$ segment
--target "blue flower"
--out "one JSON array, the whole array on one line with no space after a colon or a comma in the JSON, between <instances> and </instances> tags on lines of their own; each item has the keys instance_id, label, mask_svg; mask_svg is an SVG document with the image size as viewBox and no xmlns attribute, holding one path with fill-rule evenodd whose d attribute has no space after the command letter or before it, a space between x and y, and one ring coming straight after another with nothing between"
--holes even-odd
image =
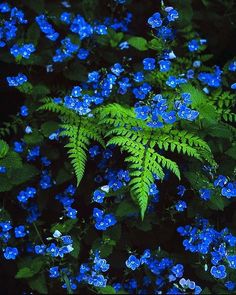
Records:
<instances>
[{"instance_id":1,"label":"blue flower","mask_svg":"<svg viewBox=\"0 0 236 295\"><path fill-rule=\"evenodd\" d=\"M119 48L122 50L130 48L129 47L129 43L127 41L123 41L125 42L121 42L119 45Z\"/></svg>"},{"instance_id":2,"label":"blue flower","mask_svg":"<svg viewBox=\"0 0 236 295\"><path fill-rule=\"evenodd\" d=\"M105 195L106 195L105 192L99 191L101 190L96 190L93 194L93 201L99 203L103 203Z\"/></svg>"},{"instance_id":3,"label":"blue flower","mask_svg":"<svg viewBox=\"0 0 236 295\"><path fill-rule=\"evenodd\" d=\"M27 203L28 199L35 197L36 191L37 190L33 187L27 187L26 190L22 191L21 190L17 197L18 201L22 203Z\"/></svg>"},{"instance_id":4,"label":"blue flower","mask_svg":"<svg viewBox=\"0 0 236 295\"><path fill-rule=\"evenodd\" d=\"M167 18L169 22L172 22L176 20L177 18L178 20L179 15L177 11L171 7L166 7L165 10L166 11L168 12Z\"/></svg>"},{"instance_id":5,"label":"blue flower","mask_svg":"<svg viewBox=\"0 0 236 295\"><path fill-rule=\"evenodd\" d=\"M200 44L198 40L192 39L194 40L189 41L188 44L188 48L190 52L193 52L198 50L200 46Z\"/></svg>"},{"instance_id":6,"label":"blue flower","mask_svg":"<svg viewBox=\"0 0 236 295\"><path fill-rule=\"evenodd\" d=\"M20 114L23 118L24 117L28 116L29 112L28 114L28 107L26 106L22 106L20 109Z\"/></svg>"},{"instance_id":7,"label":"blue flower","mask_svg":"<svg viewBox=\"0 0 236 295\"><path fill-rule=\"evenodd\" d=\"M149 106L138 106L140 107L135 107L136 118L138 119L145 120L147 119L150 113L151 109Z\"/></svg>"},{"instance_id":8,"label":"blue flower","mask_svg":"<svg viewBox=\"0 0 236 295\"><path fill-rule=\"evenodd\" d=\"M181 185L177 186L178 191L177 194L178 195L181 197L185 194L186 189L185 186Z\"/></svg>"},{"instance_id":9,"label":"blue flower","mask_svg":"<svg viewBox=\"0 0 236 295\"><path fill-rule=\"evenodd\" d=\"M200 196L201 198L206 201L210 200L212 192L210 189L201 189L199 190Z\"/></svg>"},{"instance_id":10,"label":"blue flower","mask_svg":"<svg viewBox=\"0 0 236 295\"><path fill-rule=\"evenodd\" d=\"M235 72L236 70L236 60L232 62L231 62L228 67L229 71Z\"/></svg>"},{"instance_id":11,"label":"blue flower","mask_svg":"<svg viewBox=\"0 0 236 295\"><path fill-rule=\"evenodd\" d=\"M154 70L155 68L155 59L153 58L145 58L143 61L144 70L149 70L147 71L151 70Z\"/></svg>"},{"instance_id":12,"label":"blue flower","mask_svg":"<svg viewBox=\"0 0 236 295\"><path fill-rule=\"evenodd\" d=\"M231 85L231 89L235 90L236 88L236 82Z\"/></svg>"},{"instance_id":13,"label":"blue flower","mask_svg":"<svg viewBox=\"0 0 236 295\"><path fill-rule=\"evenodd\" d=\"M159 63L160 69L161 72L165 72L169 71L171 66L171 62L168 60L161 60L157 63Z\"/></svg>"},{"instance_id":14,"label":"blue flower","mask_svg":"<svg viewBox=\"0 0 236 295\"><path fill-rule=\"evenodd\" d=\"M163 26L158 30L157 35L158 37L163 39L166 42L168 40L172 41L174 38L174 33L172 29L166 26Z\"/></svg>"},{"instance_id":15,"label":"blue flower","mask_svg":"<svg viewBox=\"0 0 236 295\"><path fill-rule=\"evenodd\" d=\"M94 27L94 31L99 35L104 35L108 34L108 28L104 25L99 25Z\"/></svg>"},{"instance_id":16,"label":"blue flower","mask_svg":"<svg viewBox=\"0 0 236 295\"><path fill-rule=\"evenodd\" d=\"M9 4L7 3L1 3L0 6L0 12L2 13L6 13L10 11L11 10Z\"/></svg>"},{"instance_id":17,"label":"blue flower","mask_svg":"<svg viewBox=\"0 0 236 295\"><path fill-rule=\"evenodd\" d=\"M46 249L47 254L48 253L53 257L57 257L59 253L59 249L54 243L50 243L52 244Z\"/></svg>"},{"instance_id":18,"label":"blue flower","mask_svg":"<svg viewBox=\"0 0 236 295\"><path fill-rule=\"evenodd\" d=\"M229 291L233 291L234 290L236 286L235 282L231 281L227 281L225 284L225 286Z\"/></svg>"},{"instance_id":19,"label":"blue flower","mask_svg":"<svg viewBox=\"0 0 236 295\"><path fill-rule=\"evenodd\" d=\"M181 278L183 276L184 268L182 264L178 264L176 265L171 268L171 272L175 275L176 278Z\"/></svg>"},{"instance_id":20,"label":"blue flower","mask_svg":"<svg viewBox=\"0 0 236 295\"><path fill-rule=\"evenodd\" d=\"M191 98L191 94L189 93L185 93L187 92L183 93L182 92L181 96L183 100L184 104L188 105L192 103Z\"/></svg>"},{"instance_id":21,"label":"blue flower","mask_svg":"<svg viewBox=\"0 0 236 295\"><path fill-rule=\"evenodd\" d=\"M233 256L227 256L228 264L229 262L229 267L233 269L236 269L236 255L231 255Z\"/></svg>"},{"instance_id":22,"label":"blue flower","mask_svg":"<svg viewBox=\"0 0 236 295\"><path fill-rule=\"evenodd\" d=\"M180 284L182 288L186 289L190 288L188 289L194 290L196 285L195 282L191 281L188 279L186 280L185 278L181 278L183 279L180 279L179 284Z\"/></svg>"},{"instance_id":23,"label":"blue flower","mask_svg":"<svg viewBox=\"0 0 236 295\"><path fill-rule=\"evenodd\" d=\"M116 76L120 76L121 73L125 71L124 70L121 65L122 64L117 63L115 64L114 64L111 68L112 73L116 75Z\"/></svg>"},{"instance_id":24,"label":"blue flower","mask_svg":"<svg viewBox=\"0 0 236 295\"><path fill-rule=\"evenodd\" d=\"M23 143L18 141L16 141L12 144L14 144L14 148L13 146L14 151L18 153L22 153L23 151Z\"/></svg>"},{"instance_id":25,"label":"blue flower","mask_svg":"<svg viewBox=\"0 0 236 295\"><path fill-rule=\"evenodd\" d=\"M185 201L178 201L175 205L176 210L179 212L183 212L187 207L187 205Z\"/></svg>"},{"instance_id":26,"label":"blue flower","mask_svg":"<svg viewBox=\"0 0 236 295\"><path fill-rule=\"evenodd\" d=\"M225 186L223 185L226 185L228 181L227 177L222 175L220 175L216 178L218 179L215 179L214 184L215 187L219 187L218 186L222 188Z\"/></svg>"},{"instance_id":27,"label":"blue flower","mask_svg":"<svg viewBox=\"0 0 236 295\"><path fill-rule=\"evenodd\" d=\"M133 255L130 255L130 256L126 262L125 261L126 266L134 271L136 269L140 266L140 260Z\"/></svg>"},{"instance_id":28,"label":"blue flower","mask_svg":"<svg viewBox=\"0 0 236 295\"><path fill-rule=\"evenodd\" d=\"M100 75L98 71L95 71L88 73L88 78L87 82L89 83L93 83L91 82L95 83L99 81L100 77Z\"/></svg>"},{"instance_id":29,"label":"blue flower","mask_svg":"<svg viewBox=\"0 0 236 295\"><path fill-rule=\"evenodd\" d=\"M17 76L13 77L7 77L7 81L9 86L11 87L14 86L12 87L17 87L25 83L25 81L26 83L28 79L27 78L24 74L20 73Z\"/></svg>"},{"instance_id":30,"label":"blue flower","mask_svg":"<svg viewBox=\"0 0 236 295\"><path fill-rule=\"evenodd\" d=\"M65 23L68 24L70 24L71 20L71 13L65 12L63 12L60 16L60 20Z\"/></svg>"},{"instance_id":31,"label":"blue flower","mask_svg":"<svg viewBox=\"0 0 236 295\"><path fill-rule=\"evenodd\" d=\"M12 230L12 226L10 221L4 221L0 222L0 227L1 227L3 232L8 232L11 228Z\"/></svg>"},{"instance_id":32,"label":"blue flower","mask_svg":"<svg viewBox=\"0 0 236 295\"><path fill-rule=\"evenodd\" d=\"M7 168L4 166L0 166L0 174L5 174L7 172Z\"/></svg>"},{"instance_id":33,"label":"blue flower","mask_svg":"<svg viewBox=\"0 0 236 295\"><path fill-rule=\"evenodd\" d=\"M158 194L159 193L159 189L158 191L156 184L154 183L150 185L149 190L149 195L153 196L154 195Z\"/></svg>"},{"instance_id":34,"label":"blue flower","mask_svg":"<svg viewBox=\"0 0 236 295\"><path fill-rule=\"evenodd\" d=\"M25 237L27 233L25 230L25 226L21 225L22 226L15 227L14 232L15 230L15 237L18 238Z\"/></svg>"},{"instance_id":35,"label":"blue flower","mask_svg":"<svg viewBox=\"0 0 236 295\"><path fill-rule=\"evenodd\" d=\"M175 111L171 111L167 113L164 113L161 115L165 123L170 124L174 124L172 123L176 122L176 113Z\"/></svg>"},{"instance_id":36,"label":"blue flower","mask_svg":"<svg viewBox=\"0 0 236 295\"><path fill-rule=\"evenodd\" d=\"M70 235L65 235L67 236L61 236L60 238L64 245L68 245L73 243L73 241Z\"/></svg>"},{"instance_id":37,"label":"blue flower","mask_svg":"<svg viewBox=\"0 0 236 295\"><path fill-rule=\"evenodd\" d=\"M34 249L35 253L41 255L43 255L44 254L46 249L46 245L36 245Z\"/></svg>"},{"instance_id":38,"label":"blue flower","mask_svg":"<svg viewBox=\"0 0 236 295\"><path fill-rule=\"evenodd\" d=\"M224 265L220 265L218 266L212 266L210 272L212 275L213 276L217 279L224 279L227 275L226 271L226 267Z\"/></svg>"},{"instance_id":39,"label":"blue flower","mask_svg":"<svg viewBox=\"0 0 236 295\"><path fill-rule=\"evenodd\" d=\"M44 33L46 37L52 41L56 41L58 39L59 35L54 29L50 23L48 23L48 22L45 15L42 14L42 15L37 16L35 19L40 28L40 30Z\"/></svg>"},{"instance_id":40,"label":"blue flower","mask_svg":"<svg viewBox=\"0 0 236 295\"><path fill-rule=\"evenodd\" d=\"M59 267L57 266L53 266L55 267L51 267L49 270L49 277L52 278L58 278L60 275L59 271Z\"/></svg>"},{"instance_id":41,"label":"blue flower","mask_svg":"<svg viewBox=\"0 0 236 295\"><path fill-rule=\"evenodd\" d=\"M236 183L229 182L226 186L222 188L221 192L222 196L224 196L228 198L235 197L236 197Z\"/></svg>"},{"instance_id":42,"label":"blue flower","mask_svg":"<svg viewBox=\"0 0 236 295\"><path fill-rule=\"evenodd\" d=\"M5 259L10 260L15 260L18 254L19 253L17 248L13 247L7 247L4 251L4 255Z\"/></svg>"},{"instance_id":43,"label":"blue flower","mask_svg":"<svg viewBox=\"0 0 236 295\"><path fill-rule=\"evenodd\" d=\"M10 52L13 56L17 58L18 56L22 57L26 59L29 59L32 53L36 50L34 45L30 43L28 44L24 44L21 46L20 46L17 44L13 45L13 46L10 50Z\"/></svg>"},{"instance_id":44,"label":"blue flower","mask_svg":"<svg viewBox=\"0 0 236 295\"><path fill-rule=\"evenodd\" d=\"M84 60L88 58L87 57L89 56L89 51L85 49L81 48L80 48L78 52L77 56L80 60Z\"/></svg>"},{"instance_id":45,"label":"blue flower","mask_svg":"<svg viewBox=\"0 0 236 295\"><path fill-rule=\"evenodd\" d=\"M77 97L76 98L81 96L82 94L81 95L82 89L80 86L76 86L74 87L73 88L71 94L73 97Z\"/></svg>"},{"instance_id":46,"label":"blue flower","mask_svg":"<svg viewBox=\"0 0 236 295\"><path fill-rule=\"evenodd\" d=\"M135 82L139 82L138 83L143 81L144 79L144 74L141 72L137 72L135 73L134 74L134 78L133 78Z\"/></svg>"},{"instance_id":47,"label":"blue flower","mask_svg":"<svg viewBox=\"0 0 236 295\"><path fill-rule=\"evenodd\" d=\"M67 207L66 209L67 211L66 216L72 219L76 219L77 217L77 210L70 207Z\"/></svg>"},{"instance_id":48,"label":"blue flower","mask_svg":"<svg viewBox=\"0 0 236 295\"><path fill-rule=\"evenodd\" d=\"M158 13L154 13L148 20L148 24L153 28L157 28L161 26L162 25L162 21L160 13L156 12Z\"/></svg>"}]
</instances>

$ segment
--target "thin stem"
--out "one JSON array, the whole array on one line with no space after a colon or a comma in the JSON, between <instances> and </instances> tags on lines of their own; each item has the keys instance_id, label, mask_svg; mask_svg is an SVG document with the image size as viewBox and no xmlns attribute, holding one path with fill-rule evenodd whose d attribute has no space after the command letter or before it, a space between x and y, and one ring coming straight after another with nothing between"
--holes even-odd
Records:
<instances>
[{"instance_id":1,"label":"thin stem","mask_svg":"<svg viewBox=\"0 0 236 295\"><path fill-rule=\"evenodd\" d=\"M39 231L38 230L37 226L36 225L34 221L33 223L34 227L37 234L39 238L42 243L43 245L44 243L42 237Z\"/></svg>"},{"instance_id":2,"label":"thin stem","mask_svg":"<svg viewBox=\"0 0 236 295\"><path fill-rule=\"evenodd\" d=\"M65 273L63 277L63 278L65 282L68 293L69 294L73 294L73 291L72 291L68 277Z\"/></svg>"}]
</instances>

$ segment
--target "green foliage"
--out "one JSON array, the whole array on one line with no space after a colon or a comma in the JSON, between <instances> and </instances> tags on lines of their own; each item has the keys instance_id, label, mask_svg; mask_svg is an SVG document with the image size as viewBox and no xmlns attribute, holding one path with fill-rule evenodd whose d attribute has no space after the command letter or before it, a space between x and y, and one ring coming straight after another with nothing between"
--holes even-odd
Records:
<instances>
[{"instance_id":1,"label":"green foliage","mask_svg":"<svg viewBox=\"0 0 236 295\"><path fill-rule=\"evenodd\" d=\"M144 51L148 49L148 45L147 40L141 37L132 37L128 39L128 43L133 47L137 49L137 50Z\"/></svg>"},{"instance_id":2,"label":"green foliage","mask_svg":"<svg viewBox=\"0 0 236 295\"><path fill-rule=\"evenodd\" d=\"M150 185L154 182L153 174L156 174L160 179L164 178L164 169L170 170L174 174L180 179L180 173L178 165L172 160L163 155L160 151L175 152L195 158L201 161L205 160L212 164L216 165L214 161L208 144L196 135L186 131L174 130L173 127L165 127L160 130L149 128L142 120L136 119L133 109L127 108L118 104L110 104L98 110L100 124L108 129L105 136L109 138L107 145L114 144L120 147L121 151L128 154L125 159L128 163L132 179L130 183L131 194L134 200L139 203L142 219L148 204L148 198Z\"/></svg>"},{"instance_id":3,"label":"green foliage","mask_svg":"<svg viewBox=\"0 0 236 295\"><path fill-rule=\"evenodd\" d=\"M9 148L8 144L4 141L0 139L0 158L3 158L7 153L9 149Z\"/></svg>"}]
</instances>

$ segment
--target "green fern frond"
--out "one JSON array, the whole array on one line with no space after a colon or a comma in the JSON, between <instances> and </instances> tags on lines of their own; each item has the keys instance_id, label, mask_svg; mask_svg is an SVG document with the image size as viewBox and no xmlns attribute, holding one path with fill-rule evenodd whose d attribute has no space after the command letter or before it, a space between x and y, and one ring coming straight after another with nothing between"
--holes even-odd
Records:
<instances>
[{"instance_id":1,"label":"green fern frond","mask_svg":"<svg viewBox=\"0 0 236 295\"><path fill-rule=\"evenodd\" d=\"M69 143L64 146L69 149L68 150L69 157L73 166L77 180L77 184L78 186L84 174L87 157L87 151L89 146L92 141L98 141L101 145L105 145L101 136L101 132L99 128L94 119L90 118L77 118L78 124L76 125L72 125L74 122L63 124L61 126L63 130L60 134L69 138Z\"/></svg>"},{"instance_id":2,"label":"green fern frond","mask_svg":"<svg viewBox=\"0 0 236 295\"><path fill-rule=\"evenodd\" d=\"M6 157L5 156L8 152L9 151L9 147L7 143L4 141L0 139L0 158Z\"/></svg>"},{"instance_id":3,"label":"green fern frond","mask_svg":"<svg viewBox=\"0 0 236 295\"><path fill-rule=\"evenodd\" d=\"M172 160L167 158L162 154L160 154L160 150L170 152L176 152L193 157L201 161L206 160L210 163L214 162L211 153L210 148L206 142L196 135L186 131L175 130L168 126L161 129L153 129L147 126L145 122L136 118L133 109L128 109L122 106L115 104L104 106L100 115L102 122L107 124L107 132L105 136L109 138L107 145L113 144L120 147L120 150L128 154L125 161L129 163L129 167L131 178L130 185L130 189L132 197L139 204L142 218L143 218L148 204L150 186L154 181L154 173L162 180L165 175L163 169L168 169L180 179L180 173L178 165ZM139 126L135 128L132 126Z\"/></svg>"},{"instance_id":4,"label":"green fern frond","mask_svg":"<svg viewBox=\"0 0 236 295\"><path fill-rule=\"evenodd\" d=\"M223 91L219 90L214 92L211 98L213 103L221 117L224 121L232 123L236 122L236 115L232 110L234 109L236 102L236 98L235 94L233 94L227 91L221 92Z\"/></svg>"},{"instance_id":5,"label":"green fern frond","mask_svg":"<svg viewBox=\"0 0 236 295\"><path fill-rule=\"evenodd\" d=\"M71 110L60 104L55 103L52 99L48 98L42 99L43 105L38 108L38 111L49 111L55 113L57 113L61 118L63 122L73 123L74 124L78 121L80 117L72 110Z\"/></svg>"},{"instance_id":6,"label":"green fern frond","mask_svg":"<svg viewBox=\"0 0 236 295\"><path fill-rule=\"evenodd\" d=\"M19 119L19 116L16 116L12 115L11 117L10 115L10 120L1 124L3 126L1 127L0 128L0 136L3 137L10 135L12 133L16 134L19 126L24 124L23 123L20 117Z\"/></svg>"},{"instance_id":7,"label":"green fern frond","mask_svg":"<svg viewBox=\"0 0 236 295\"><path fill-rule=\"evenodd\" d=\"M71 110L62 105L54 103L51 98L46 98L43 100L43 104L38 110L40 111L45 110L53 112L59 114L62 122L60 126L63 130L59 135L68 137L69 142L65 146L68 150L69 157L73 166L77 180L77 185L79 185L84 174L87 157L87 152L88 148L92 141L95 141L99 143L103 146L106 146L102 138L102 130L95 118L82 117Z\"/></svg>"}]
</instances>

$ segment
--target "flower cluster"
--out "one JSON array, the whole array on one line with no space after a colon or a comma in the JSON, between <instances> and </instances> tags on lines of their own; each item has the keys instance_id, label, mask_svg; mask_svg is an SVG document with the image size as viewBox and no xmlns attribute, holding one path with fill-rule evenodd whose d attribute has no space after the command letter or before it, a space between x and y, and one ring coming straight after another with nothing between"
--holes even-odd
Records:
<instances>
[{"instance_id":1,"label":"flower cluster","mask_svg":"<svg viewBox=\"0 0 236 295\"><path fill-rule=\"evenodd\" d=\"M32 53L36 50L34 45L30 43L28 44L19 45L17 44L13 45L11 49L10 48L10 53L16 58L23 57L21 58L29 59Z\"/></svg>"},{"instance_id":2,"label":"flower cluster","mask_svg":"<svg viewBox=\"0 0 236 295\"><path fill-rule=\"evenodd\" d=\"M17 35L18 30L18 26L22 24L27 24L28 21L25 18L24 12L16 7L11 8L9 4L7 3L0 3L0 13L3 18L3 20L1 20L0 27L0 48L5 47L8 42L14 39Z\"/></svg>"},{"instance_id":3,"label":"flower cluster","mask_svg":"<svg viewBox=\"0 0 236 295\"><path fill-rule=\"evenodd\" d=\"M63 206L65 210L66 214L66 216L72 219L76 219L77 217L77 210L71 207L75 200L73 197L74 196L76 192L76 188L72 185L69 185L62 194L57 194L55 197L55 199L59 201Z\"/></svg>"},{"instance_id":4,"label":"flower cluster","mask_svg":"<svg viewBox=\"0 0 236 295\"><path fill-rule=\"evenodd\" d=\"M217 279L225 279L227 276L227 268L236 269L236 256L233 250L236 245L236 237L230 233L226 227L220 231L215 230L213 226L210 225L208 220L203 218L197 218L195 227L189 225L182 227L178 227L178 233L185 238L183 242L183 245L186 251L189 251L195 253L199 253L205 263L205 271L210 267L210 271L211 275Z\"/></svg>"},{"instance_id":5,"label":"flower cluster","mask_svg":"<svg viewBox=\"0 0 236 295\"><path fill-rule=\"evenodd\" d=\"M174 264L173 260L163 256L159 249L156 253L151 253L150 249L146 249L140 258L138 258L133 254L129 256L125 263L127 268L133 271L137 269L145 267L153 274L154 278L153 277L154 282L152 282L151 278L146 276L143 279L143 285L139 287L136 280L131 281L123 285L119 284L120 285L115 284L114 287L118 292L122 287L123 288L131 293L136 289L141 288L142 293L146 294L151 292L160 293L165 290L166 294L180 294L188 292L196 294L201 293L202 289L194 282L190 280L183 277L184 273L184 266L181 264ZM154 290L150 289L154 285Z\"/></svg>"},{"instance_id":6,"label":"flower cluster","mask_svg":"<svg viewBox=\"0 0 236 295\"><path fill-rule=\"evenodd\" d=\"M20 73L16 76L12 77L7 77L7 81L9 86L11 87L15 87L20 86L26 82L27 82L28 79L27 78L24 74Z\"/></svg>"}]
</instances>

